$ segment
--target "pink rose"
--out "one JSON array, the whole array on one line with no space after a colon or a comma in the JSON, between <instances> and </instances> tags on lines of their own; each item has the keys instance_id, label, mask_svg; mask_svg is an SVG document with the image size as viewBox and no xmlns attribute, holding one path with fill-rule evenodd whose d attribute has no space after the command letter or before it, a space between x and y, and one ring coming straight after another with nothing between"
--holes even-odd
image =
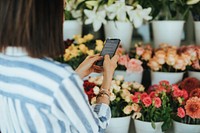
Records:
<instances>
[{"instance_id":1,"label":"pink rose","mask_svg":"<svg viewBox=\"0 0 200 133\"><path fill-rule=\"evenodd\" d=\"M128 56L129 55L124 55L120 56L118 60L118 64L122 65L127 67L128 61L130 60Z\"/></svg>"},{"instance_id":2,"label":"pink rose","mask_svg":"<svg viewBox=\"0 0 200 133\"><path fill-rule=\"evenodd\" d=\"M136 54L140 56L144 53L144 48L140 47L136 47Z\"/></svg>"},{"instance_id":3,"label":"pink rose","mask_svg":"<svg viewBox=\"0 0 200 133\"><path fill-rule=\"evenodd\" d=\"M174 98L175 97L179 97L183 95L183 92L179 89L177 85L172 85L173 93Z\"/></svg>"},{"instance_id":4,"label":"pink rose","mask_svg":"<svg viewBox=\"0 0 200 133\"><path fill-rule=\"evenodd\" d=\"M139 73L143 72L142 62L140 60L132 58L128 63L127 68L127 72L129 73L134 72L138 72Z\"/></svg>"},{"instance_id":5,"label":"pink rose","mask_svg":"<svg viewBox=\"0 0 200 133\"><path fill-rule=\"evenodd\" d=\"M157 95L156 94L153 90L152 93L151 91L149 95L152 99L153 98Z\"/></svg>"},{"instance_id":6,"label":"pink rose","mask_svg":"<svg viewBox=\"0 0 200 133\"><path fill-rule=\"evenodd\" d=\"M180 106L177 110L177 115L181 118L185 117L185 110L181 107Z\"/></svg>"},{"instance_id":7,"label":"pink rose","mask_svg":"<svg viewBox=\"0 0 200 133\"><path fill-rule=\"evenodd\" d=\"M157 109L158 108L161 106L161 102L162 103L160 98L159 97L155 97L154 100L154 105Z\"/></svg>"},{"instance_id":8,"label":"pink rose","mask_svg":"<svg viewBox=\"0 0 200 133\"><path fill-rule=\"evenodd\" d=\"M149 107L152 103L152 101L150 97L148 97L150 96L146 97L141 101L144 103L145 107Z\"/></svg>"},{"instance_id":9,"label":"pink rose","mask_svg":"<svg viewBox=\"0 0 200 133\"><path fill-rule=\"evenodd\" d=\"M181 95L185 98L183 99L186 100L188 99L188 92L184 89L183 88L182 93L184 95Z\"/></svg>"},{"instance_id":10,"label":"pink rose","mask_svg":"<svg viewBox=\"0 0 200 133\"><path fill-rule=\"evenodd\" d=\"M148 95L145 91L143 94L142 92L140 99L142 100L146 97L148 97Z\"/></svg>"},{"instance_id":11,"label":"pink rose","mask_svg":"<svg viewBox=\"0 0 200 133\"><path fill-rule=\"evenodd\" d=\"M192 62L192 67L197 70L200 70L200 67L199 60L196 60Z\"/></svg>"}]
</instances>

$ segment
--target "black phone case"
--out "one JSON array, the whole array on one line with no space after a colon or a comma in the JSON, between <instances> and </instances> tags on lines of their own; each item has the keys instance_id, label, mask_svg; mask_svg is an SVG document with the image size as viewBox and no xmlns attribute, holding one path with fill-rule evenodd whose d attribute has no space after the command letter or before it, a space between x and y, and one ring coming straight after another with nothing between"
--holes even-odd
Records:
<instances>
[{"instance_id":1,"label":"black phone case","mask_svg":"<svg viewBox=\"0 0 200 133\"><path fill-rule=\"evenodd\" d=\"M104 46L100 54L101 56L105 56L107 53L110 57L111 59L114 55L117 49L120 42L120 39L106 39L105 45ZM104 62L103 58L102 60L96 62L96 65L101 66L103 66L103 60Z\"/></svg>"}]
</instances>

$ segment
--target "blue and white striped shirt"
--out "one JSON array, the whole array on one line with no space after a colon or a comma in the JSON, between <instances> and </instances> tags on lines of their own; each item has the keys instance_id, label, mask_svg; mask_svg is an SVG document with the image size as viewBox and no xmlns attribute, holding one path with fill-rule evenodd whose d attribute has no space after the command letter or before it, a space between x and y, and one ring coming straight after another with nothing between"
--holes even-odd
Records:
<instances>
[{"instance_id":1,"label":"blue and white striped shirt","mask_svg":"<svg viewBox=\"0 0 200 133\"><path fill-rule=\"evenodd\" d=\"M94 133L103 132L107 126L111 116L109 105L103 104L98 104L92 107L89 105L87 97L84 93L82 81L76 73L72 70L70 66L59 63L47 58L42 59L30 58L21 48L8 47L4 53L0 53L0 129L2 133Z\"/></svg>"}]
</instances>

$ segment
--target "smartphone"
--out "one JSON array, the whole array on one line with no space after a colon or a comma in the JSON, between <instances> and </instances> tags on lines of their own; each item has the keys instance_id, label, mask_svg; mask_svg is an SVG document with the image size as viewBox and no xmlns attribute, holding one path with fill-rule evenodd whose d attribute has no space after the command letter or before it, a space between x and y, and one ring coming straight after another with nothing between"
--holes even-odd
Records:
<instances>
[{"instance_id":1,"label":"smartphone","mask_svg":"<svg viewBox=\"0 0 200 133\"><path fill-rule=\"evenodd\" d=\"M120 39L106 39L105 44L100 54L100 56L105 56L107 53L110 57L111 59L114 55L120 43ZM98 61L97 60L96 65L101 66L103 66L103 62L104 60L103 59Z\"/></svg>"}]
</instances>

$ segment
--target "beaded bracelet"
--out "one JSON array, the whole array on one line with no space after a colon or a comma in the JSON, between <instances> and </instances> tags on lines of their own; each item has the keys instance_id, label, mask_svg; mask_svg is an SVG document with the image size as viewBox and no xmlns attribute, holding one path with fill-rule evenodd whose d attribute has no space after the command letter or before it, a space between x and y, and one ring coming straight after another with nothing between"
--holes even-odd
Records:
<instances>
[{"instance_id":1,"label":"beaded bracelet","mask_svg":"<svg viewBox=\"0 0 200 133\"><path fill-rule=\"evenodd\" d=\"M96 98L104 96L105 96L109 97L107 98L110 99L110 95L104 91L103 91L99 92L99 93Z\"/></svg>"}]
</instances>

